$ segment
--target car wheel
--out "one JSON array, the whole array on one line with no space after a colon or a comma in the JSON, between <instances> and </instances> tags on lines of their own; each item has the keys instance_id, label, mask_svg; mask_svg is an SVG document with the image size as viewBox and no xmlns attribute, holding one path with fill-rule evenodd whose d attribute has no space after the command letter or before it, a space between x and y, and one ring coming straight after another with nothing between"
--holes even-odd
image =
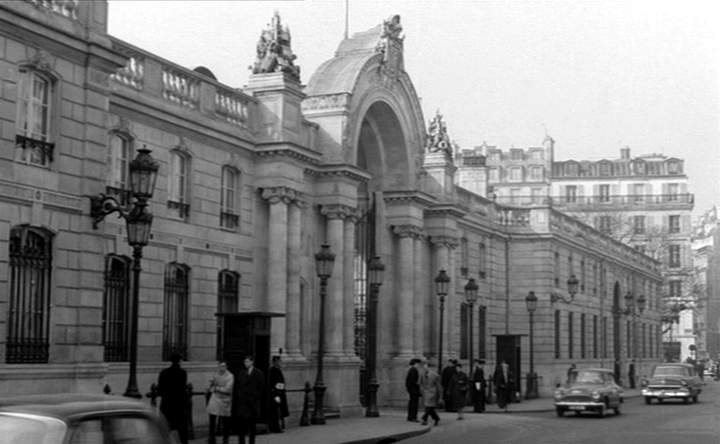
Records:
<instances>
[{"instance_id":1,"label":"car wheel","mask_svg":"<svg viewBox=\"0 0 720 444\"><path fill-rule=\"evenodd\" d=\"M652 398L648 397L645 397L645 404L650 405L652 402Z\"/></svg>"},{"instance_id":2,"label":"car wheel","mask_svg":"<svg viewBox=\"0 0 720 444\"><path fill-rule=\"evenodd\" d=\"M564 409L559 407L556 407L556 415L559 417L563 417L564 415Z\"/></svg>"}]
</instances>

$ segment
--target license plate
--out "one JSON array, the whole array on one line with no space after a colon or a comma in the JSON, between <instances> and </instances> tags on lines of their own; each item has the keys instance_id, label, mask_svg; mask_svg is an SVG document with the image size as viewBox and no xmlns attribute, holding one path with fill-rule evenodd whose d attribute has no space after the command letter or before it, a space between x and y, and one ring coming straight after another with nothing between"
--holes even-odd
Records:
<instances>
[{"instance_id":1,"label":"license plate","mask_svg":"<svg viewBox=\"0 0 720 444\"><path fill-rule=\"evenodd\" d=\"M570 411L571 410L580 411L585 410L585 406L569 406Z\"/></svg>"}]
</instances>

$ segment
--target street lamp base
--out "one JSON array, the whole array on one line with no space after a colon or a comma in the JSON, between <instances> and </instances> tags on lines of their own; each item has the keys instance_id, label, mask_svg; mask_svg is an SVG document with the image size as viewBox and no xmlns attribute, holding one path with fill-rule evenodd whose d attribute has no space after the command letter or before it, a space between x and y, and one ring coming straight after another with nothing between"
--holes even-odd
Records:
<instances>
[{"instance_id":1,"label":"street lamp base","mask_svg":"<svg viewBox=\"0 0 720 444\"><path fill-rule=\"evenodd\" d=\"M313 389L315 393L315 401L314 410L311 419L311 424L318 425L322 425L326 423L324 414L324 410L323 399L326 388L321 382L316 382L316 383Z\"/></svg>"},{"instance_id":2,"label":"street lamp base","mask_svg":"<svg viewBox=\"0 0 720 444\"><path fill-rule=\"evenodd\" d=\"M365 416L368 417L380 417L377 405L377 393L379 385L377 382L370 382L368 385L368 398L366 411Z\"/></svg>"}]
</instances>

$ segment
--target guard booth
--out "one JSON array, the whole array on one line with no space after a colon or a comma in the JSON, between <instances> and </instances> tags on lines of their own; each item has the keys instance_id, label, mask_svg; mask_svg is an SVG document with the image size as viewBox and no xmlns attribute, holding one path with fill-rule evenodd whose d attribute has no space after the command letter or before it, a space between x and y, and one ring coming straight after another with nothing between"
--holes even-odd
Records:
<instances>
[{"instance_id":1,"label":"guard booth","mask_svg":"<svg viewBox=\"0 0 720 444\"><path fill-rule=\"evenodd\" d=\"M284 316L284 314L261 312L247 312L245 313L218 313L218 358L226 362L230 370L234 372L242 370L244 357L252 354L255 358L255 366L267 375L270 364L271 355L270 346L271 318Z\"/></svg>"},{"instance_id":2,"label":"guard booth","mask_svg":"<svg viewBox=\"0 0 720 444\"><path fill-rule=\"evenodd\" d=\"M514 392L511 398L512 402L520 402L520 397L516 397L515 393L522 393L522 388L521 384L522 378L521 353L521 339L523 335L492 335L496 337L496 362L499 363L503 360L508 364L513 380Z\"/></svg>"}]
</instances>

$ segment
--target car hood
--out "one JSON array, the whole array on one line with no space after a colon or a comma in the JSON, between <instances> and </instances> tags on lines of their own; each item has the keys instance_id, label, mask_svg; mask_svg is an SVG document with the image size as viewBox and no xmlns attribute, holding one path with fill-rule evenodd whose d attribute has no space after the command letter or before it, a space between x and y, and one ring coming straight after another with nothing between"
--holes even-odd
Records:
<instances>
[{"instance_id":1,"label":"car hood","mask_svg":"<svg viewBox=\"0 0 720 444\"><path fill-rule=\"evenodd\" d=\"M651 377L648 381L648 385L681 385L682 381L686 381L691 378L686 378L675 376L658 376L656 377Z\"/></svg>"},{"instance_id":2,"label":"car hood","mask_svg":"<svg viewBox=\"0 0 720 444\"><path fill-rule=\"evenodd\" d=\"M584 393L590 393L596 390L602 389L606 386L597 384L577 384L570 386L566 387L562 390L566 393L571 393L575 392Z\"/></svg>"}]
</instances>

